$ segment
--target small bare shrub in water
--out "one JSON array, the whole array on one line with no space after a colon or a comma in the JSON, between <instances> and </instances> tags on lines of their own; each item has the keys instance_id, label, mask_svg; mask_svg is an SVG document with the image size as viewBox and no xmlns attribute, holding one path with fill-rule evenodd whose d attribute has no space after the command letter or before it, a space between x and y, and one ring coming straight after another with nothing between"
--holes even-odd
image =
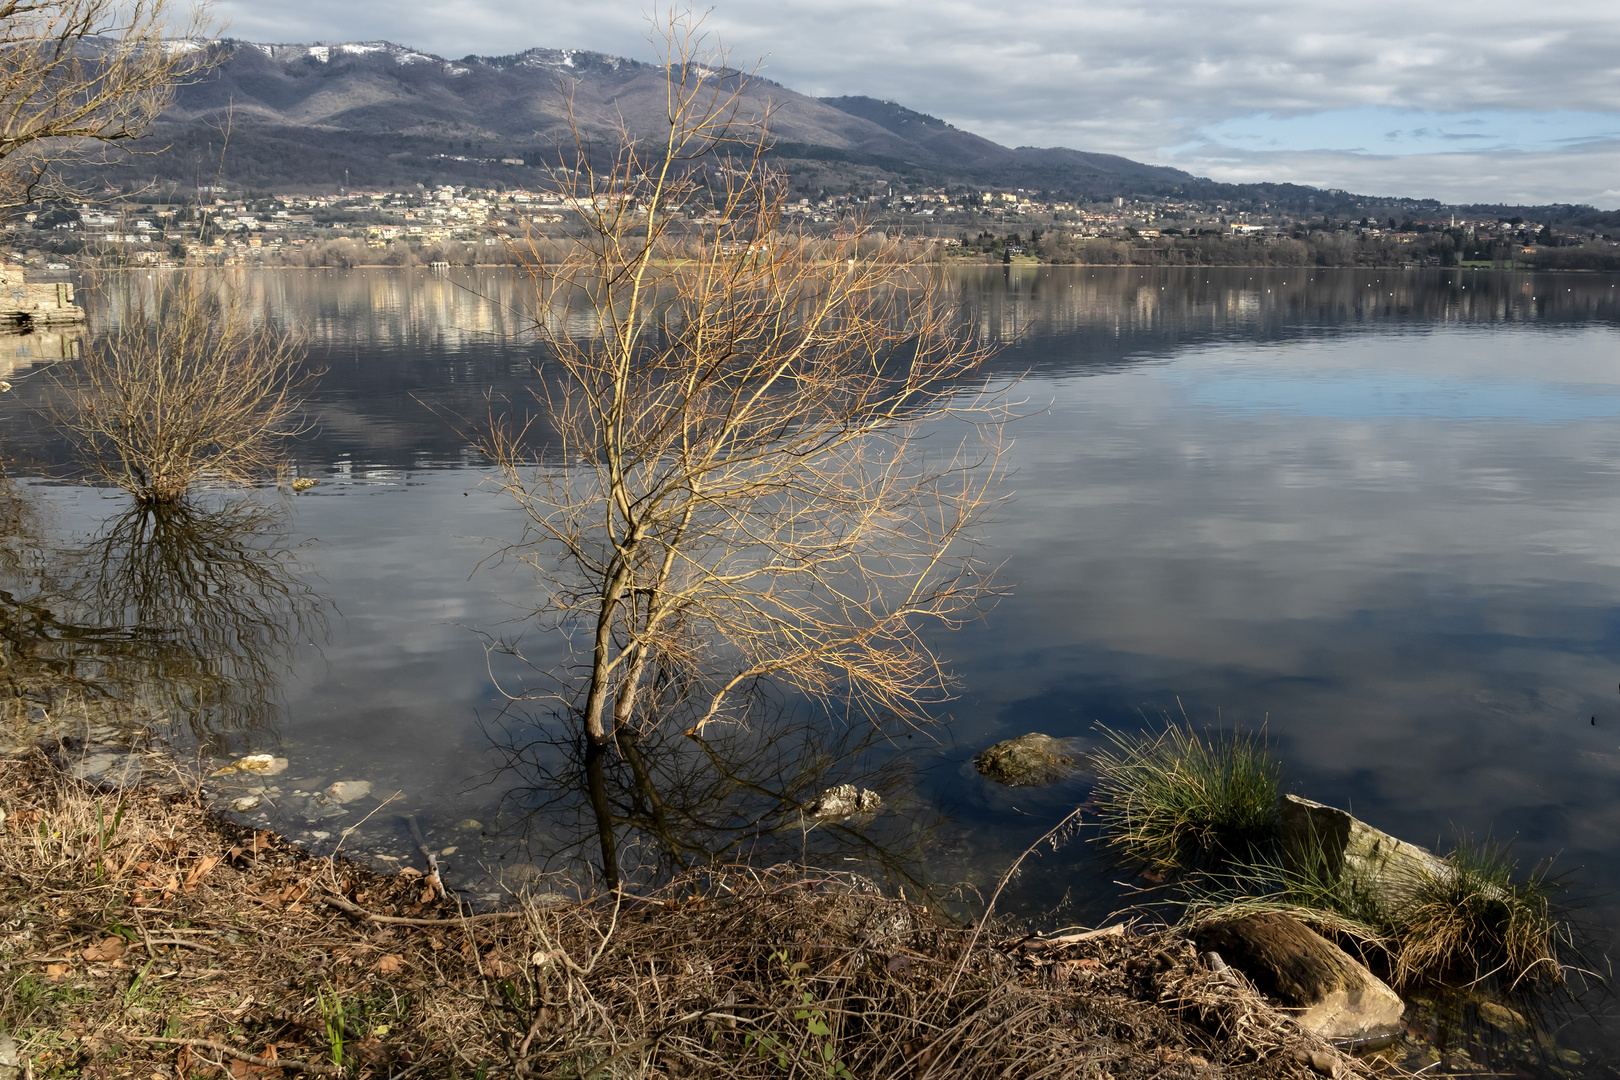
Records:
<instances>
[{"instance_id":1,"label":"small bare shrub in water","mask_svg":"<svg viewBox=\"0 0 1620 1080\"><path fill-rule=\"evenodd\" d=\"M197 481L244 485L274 472L280 440L302 431L298 391L303 379L303 350L293 337L254 317L240 282L192 270L159 279L150 293L127 293L114 315L118 324L92 340L84 359L60 376L64 392L57 419L79 444L87 465L109 484L126 490L144 504L171 504L180 501Z\"/></svg>"}]
</instances>

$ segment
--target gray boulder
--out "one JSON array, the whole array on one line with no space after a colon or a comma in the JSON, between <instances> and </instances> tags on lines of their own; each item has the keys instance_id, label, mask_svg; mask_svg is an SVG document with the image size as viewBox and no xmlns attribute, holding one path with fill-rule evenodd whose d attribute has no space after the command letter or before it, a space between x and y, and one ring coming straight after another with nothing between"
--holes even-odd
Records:
<instances>
[{"instance_id":1,"label":"gray boulder","mask_svg":"<svg viewBox=\"0 0 1620 1080\"><path fill-rule=\"evenodd\" d=\"M1363 896L1385 913L1399 912L1436 881L1447 881L1454 872L1450 863L1422 847L1398 839L1364 823L1344 811L1292 795L1284 795L1278 805L1284 864L1291 872L1313 875L1323 881L1336 882L1352 894Z\"/></svg>"}]
</instances>

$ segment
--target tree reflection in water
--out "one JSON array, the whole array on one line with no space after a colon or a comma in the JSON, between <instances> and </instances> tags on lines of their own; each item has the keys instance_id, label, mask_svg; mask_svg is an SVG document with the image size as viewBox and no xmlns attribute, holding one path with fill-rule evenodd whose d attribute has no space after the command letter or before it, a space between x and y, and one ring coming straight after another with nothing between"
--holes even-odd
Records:
<instances>
[{"instance_id":1,"label":"tree reflection in water","mask_svg":"<svg viewBox=\"0 0 1620 1080\"><path fill-rule=\"evenodd\" d=\"M613 885L656 882L676 872L705 865L798 863L854 869L921 890L922 849L939 822L912 792L913 766L905 749L923 737L905 729L890 733L866 723L842 725L794 716L787 709L775 708L742 726L691 737L671 718L642 732L623 731L609 747L594 747L575 720L508 717L492 740L506 761L497 782L506 784L502 814L513 813L520 850L540 869L569 875L587 871ZM844 783L878 792L883 801L878 813L840 819L808 817L801 809L826 790Z\"/></svg>"},{"instance_id":2,"label":"tree reflection in water","mask_svg":"<svg viewBox=\"0 0 1620 1080\"><path fill-rule=\"evenodd\" d=\"M304 579L288 534L285 507L247 496L208 505L192 502L171 506L133 506L103 523L89 543L44 555L51 568L29 577L25 566L0 565L7 578L22 585L22 591L0 594L12 693L17 696L31 682L100 702L126 719L167 720L188 729L209 750L234 735L271 728L279 707L279 678L290 670L294 647L326 636L325 601ZM29 548L27 524L9 509L0 525Z\"/></svg>"}]
</instances>

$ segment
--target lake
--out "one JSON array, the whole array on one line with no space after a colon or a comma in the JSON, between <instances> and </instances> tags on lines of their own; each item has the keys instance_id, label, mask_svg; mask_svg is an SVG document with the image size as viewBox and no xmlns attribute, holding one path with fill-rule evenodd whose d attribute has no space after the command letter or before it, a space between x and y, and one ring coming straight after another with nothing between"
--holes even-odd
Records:
<instances>
[{"instance_id":1,"label":"lake","mask_svg":"<svg viewBox=\"0 0 1620 1080\"><path fill-rule=\"evenodd\" d=\"M456 882L478 897L544 874L556 889L594 879L605 805L624 873L649 875L712 858L797 859L862 869L909 890L966 884L987 894L1010 861L1085 797L1084 777L1049 789L999 789L974 773L974 752L1029 730L1096 743L1098 728L1160 730L1169 719L1228 730L1263 730L1283 764L1285 786L1414 842L1446 849L1460 836L1509 840L1524 868L1546 858L1570 872L1600 950L1620 908L1620 278L1606 276L1414 271L994 267L961 272L984 339L1005 343L992 368L1020 380L1005 503L981 533L1011 593L980 620L939 641L961 684L936 728L915 733L816 723L788 700L703 750L678 736L647 739L636 762L612 761L593 804L574 734L527 692L563 648L524 624L541 597L533 577L500 550L520 534L519 514L489 486L465 431L539 385L519 287L502 271L265 271L251 280L272 316L302 328L321 374L309 403L315 428L291 450L296 473L320 482L301 496L266 494L251 530L213 497L170 578L109 585L134 548L125 498L82 485L38 401L48 365L22 358L6 401L13 557L0 561L7 601L49 615L50 657L76 661L212 756L267 750L290 761L248 820L384 862L412 860L411 815ZM1031 857L1002 906L1050 925L1094 923L1126 901L1085 829L1066 845ZM805 829L796 807L828 786L848 782L880 792L884 807L870 820ZM1617 1027L1603 998L1559 1035L1569 1046L1606 1053ZM310 797L335 780L369 781L371 796L340 807Z\"/></svg>"}]
</instances>

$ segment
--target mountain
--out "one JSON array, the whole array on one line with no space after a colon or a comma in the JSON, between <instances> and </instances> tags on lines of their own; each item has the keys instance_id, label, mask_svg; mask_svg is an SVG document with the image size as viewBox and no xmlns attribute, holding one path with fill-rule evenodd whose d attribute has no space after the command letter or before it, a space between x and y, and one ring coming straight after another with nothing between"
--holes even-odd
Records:
<instances>
[{"instance_id":1,"label":"mountain","mask_svg":"<svg viewBox=\"0 0 1620 1080\"><path fill-rule=\"evenodd\" d=\"M364 186L446 182L520 185L540 179L534 166L567 136L569 94L577 120L596 146L612 147L620 125L638 135L656 134L665 121L665 71L659 66L588 51L534 49L507 56L448 59L385 41L316 45L226 42L219 45L226 58L206 78L182 88L143 149L162 152L128 157L124 167L139 178L256 188L342 184ZM769 109L774 155L806 189L892 182L927 185L1032 186L1097 197L1217 187L1178 170L1069 149L1008 148L897 104L865 97L813 98L769 80L753 76L745 84L743 112L757 117ZM503 165L502 159L524 158L524 166Z\"/></svg>"},{"instance_id":2,"label":"mountain","mask_svg":"<svg viewBox=\"0 0 1620 1080\"><path fill-rule=\"evenodd\" d=\"M441 57L385 41L309 45L218 42L223 61L203 79L182 88L151 136L119 165L129 186L168 181L178 190L213 184L258 190L345 185L363 187L453 184L533 186L545 178L538 165L569 144L569 106L597 154L612 151L623 128L639 136L654 135L667 123L663 67L590 51L535 48L508 56ZM1264 204L1305 216L1437 212L1433 200L1378 199L1290 184L1225 184L1113 155L1064 148L1006 147L896 103L862 96L813 98L765 78L748 78L741 105L745 115L770 115L774 159L786 169L800 193L882 190L887 185L1036 189L1072 199L1167 196ZM718 73L735 86L736 71Z\"/></svg>"}]
</instances>

